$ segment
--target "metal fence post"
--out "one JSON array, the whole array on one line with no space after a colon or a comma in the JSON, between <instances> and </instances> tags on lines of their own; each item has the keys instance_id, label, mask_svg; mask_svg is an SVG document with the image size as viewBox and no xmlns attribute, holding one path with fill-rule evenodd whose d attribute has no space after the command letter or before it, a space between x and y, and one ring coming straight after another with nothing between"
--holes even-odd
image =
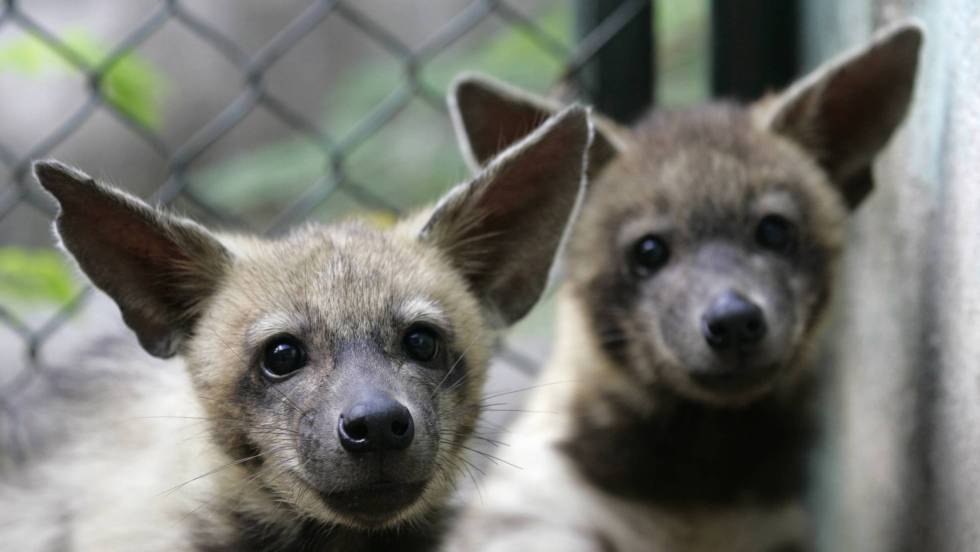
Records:
<instances>
[{"instance_id":1,"label":"metal fence post","mask_svg":"<svg viewBox=\"0 0 980 552\"><path fill-rule=\"evenodd\" d=\"M654 51L653 3L649 2L610 39L582 69L578 74L578 83L585 94L597 110L621 122L631 122L646 110L654 101L654 90L656 75ZM575 10L576 36L580 41L591 34L600 25L616 13L619 8L632 2L628 0L577 0Z\"/></svg>"},{"instance_id":2,"label":"metal fence post","mask_svg":"<svg viewBox=\"0 0 980 552\"><path fill-rule=\"evenodd\" d=\"M745 101L757 98L767 92L787 85L797 74L799 67L799 0L711 0L711 91L715 97L727 97Z\"/></svg>"}]
</instances>

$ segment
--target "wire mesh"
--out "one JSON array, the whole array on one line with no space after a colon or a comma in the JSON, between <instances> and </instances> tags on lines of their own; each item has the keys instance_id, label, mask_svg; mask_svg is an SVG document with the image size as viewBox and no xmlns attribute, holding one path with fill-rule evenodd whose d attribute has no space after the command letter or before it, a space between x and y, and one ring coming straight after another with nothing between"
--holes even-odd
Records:
<instances>
[{"instance_id":1,"label":"wire mesh","mask_svg":"<svg viewBox=\"0 0 980 552\"><path fill-rule=\"evenodd\" d=\"M446 116L443 93L419 77L435 57L453 48L484 21L493 18L520 32L534 48L565 66L563 78L574 82L575 75L626 25L636 17L650 0L627 1L573 47L567 46L513 4L499 0L476 0L466 5L430 36L413 46L359 8L355 1L321 0L313 2L252 54L217 26L192 10L188 1L168 0L156 4L97 64L52 31L15 0L5 0L0 15L0 31L15 29L43 42L61 61L84 78L83 100L61 124L47 130L47 134L28 151L18 154L8 145L15 138L0 136L0 165L10 173L9 185L0 191L0 223L16 209L26 206L49 218L54 215L52 204L41 194L30 175L31 161L49 156L52 151L75 134L98 113L105 113L125 128L134 140L140 141L165 162L166 175L148 199L166 206L179 201L226 227L275 235L304 220L341 191L365 208L398 215L403 207L398 197L380 197L346 171L349 158L417 99ZM240 89L216 116L205 122L189 138L175 146L168 144L158 131L121 109L106 93L106 76L128 55L154 37L164 26L176 24L199 40L201 44L228 62L240 78ZM248 219L208 202L190 184L188 170L192 163L211 150L251 113L261 108L296 135L304 137L319 150L327 161L320 175L265 228L255 228ZM278 96L267 86L266 75L305 38L331 18L341 19L394 59L400 82L392 92L344 133L325 127ZM87 287L39 324L29 324L0 298L0 324L26 343L26 371L6 383L19 386L37 363L39 352L82 305L95 294ZM533 369L536 362L514 349L505 349L502 360L525 374Z\"/></svg>"}]
</instances>

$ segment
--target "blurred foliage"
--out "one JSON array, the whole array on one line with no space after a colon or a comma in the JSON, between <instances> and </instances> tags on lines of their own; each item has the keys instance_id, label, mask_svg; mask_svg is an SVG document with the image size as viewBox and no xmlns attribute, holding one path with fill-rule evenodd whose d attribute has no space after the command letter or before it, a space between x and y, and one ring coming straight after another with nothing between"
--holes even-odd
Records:
<instances>
[{"instance_id":1,"label":"blurred foliage","mask_svg":"<svg viewBox=\"0 0 980 552\"><path fill-rule=\"evenodd\" d=\"M38 304L60 306L74 299L80 288L72 270L60 252L49 250L30 250L14 247L2 247L0 251L0 296L6 306L25 314L33 311ZM131 52L114 59L106 68L100 84L106 101L126 116L149 128L159 129L163 121L162 102L168 87L167 79L150 64ZM32 35L26 35L0 45L0 70L36 78L78 73L78 69L41 39ZM71 30L61 38L64 46L71 51L92 71L107 61L109 49L85 30Z\"/></svg>"},{"instance_id":2,"label":"blurred foliage","mask_svg":"<svg viewBox=\"0 0 980 552\"><path fill-rule=\"evenodd\" d=\"M346 159L345 171L352 182L376 196L402 207L416 205L430 200L453 183L464 178L468 172L461 159L448 118L423 100L415 99L374 136L356 148ZM328 179L332 177L324 154L305 138L295 138L259 147L202 169L193 176L194 186L206 200L262 223L265 218L280 210L326 172ZM544 90L560 75L562 64L535 45L520 29L505 24L497 28L479 28L451 48L441 53L424 66L419 77L431 90L444 91L453 77L463 70L478 70L533 90ZM342 140L387 97L407 85L396 61L390 58L364 60L338 80L327 96L321 126ZM571 43L572 13L566 4L546 11L534 20L546 32L568 48ZM363 216L363 208L341 190L334 192L315 214L315 218L332 219L354 212Z\"/></svg>"},{"instance_id":3,"label":"blurred foliage","mask_svg":"<svg viewBox=\"0 0 980 552\"><path fill-rule=\"evenodd\" d=\"M403 208L429 201L455 182L468 176L447 117L436 107L416 97L374 135L348 153L340 169L351 184L392 205ZM291 138L268 143L196 169L190 176L191 185L206 202L250 219L258 227L268 224L317 180L330 187L337 176L322 145L295 134ZM456 43L423 64L417 77L427 87L441 94L460 71L481 71L529 90L546 93L563 71L563 63L541 48L522 28L491 17ZM708 0L657 0L655 25L658 42L658 99L662 105L688 104L706 98ZM357 133L360 125L391 95L409 92L400 59L379 55L356 62L325 95L323 113L312 116L340 143ZM59 253L0 248L0 296L17 298L20 303L43 302L61 304L71 299L78 289L73 274ZM165 75L137 54L127 53L109 62L100 84L107 102L140 124L158 131L163 123L163 101L171 84ZM80 73L78 69L39 38L28 35L0 44L0 69L34 77ZM553 41L571 52L575 47L573 3L557 1L532 17L534 21ZM379 210L369 211L341 185L313 212L312 219L331 219L355 213L382 225L391 224L391 215ZM75 29L62 35L63 44L92 70L106 63L110 49L87 31Z\"/></svg>"},{"instance_id":4,"label":"blurred foliage","mask_svg":"<svg viewBox=\"0 0 980 552\"><path fill-rule=\"evenodd\" d=\"M342 175L336 174L322 144L314 143L310 137L294 135L197 168L190 176L191 185L206 202L251 220L258 228L268 224L318 180L330 187L340 178L390 205L402 208L426 202L468 174L457 148L451 125L438 108L416 97L365 143L356 145L343 160ZM543 93L560 77L564 65L519 26L491 17L452 46L424 63L417 77L427 88L441 93L461 70L480 71L525 88ZM707 0L676 2L661 0L657 3L658 64L660 72L658 95L662 104L673 105L703 98L706 65L704 42ZM355 63L326 94L320 125L339 143L358 133L360 124L392 95L409 92L400 60L378 55ZM101 84L106 100L135 121L157 130L163 122L162 103L169 84L165 76L135 54L128 53L109 63ZM75 68L43 41L30 35L0 45L0 69L34 76L74 72ZM573 3L556 2L533 16L534 23L555 43L571 52L574 48ZM63 44L93 69L106 62L108 49L84 30L73 30L62 36ZM355 212L363 214L364 207L341 184L319 208L312 218L332 219Z\"/></svg>"},{"instance_id":5,"label":"blurred foliage","mask_svg":"<svg viewBox=\"0 0 980 552\"><path fill-rule=\"evenodd\" d=\"M375 135L353 150L345 160L344 174L355 185L401 208L429 201L452 184L469 174L461 159L449 120L423 100L416 99ZM202 168L192 175L192 185L206 201L245 217L261 227L321 177L331 182L335 176L321 147L305 138L293 138L259 147ZM564 65L543 49L519 27L500 22L496 24L483 23L457 43L424 64L418 78L433 90L444 91L456 75L465 70L484 72L521 87L543 93L560 77ZM707 0L673 1L657 1L658 64L659 68L658 97L662 105L681 105L703 100L707 94ZM408 86L397 60L386 56L362 61L350 69L328 93L320 126L342 141L389 96ZM570 51L574 48L572 3L557 2L532 18L550 38ZM354 212L362 216L364 208L339 188L314 212L314 218L331 219Z\"/></svg>"},{"instance_id":6,"label":"blurred foliage","mask_svg":"<svg viewBox=\"0 0 980 552\"><path fill-rule=\"evenodd\" d=\"M17 310L39 303L62 305L73 299L79 290L79 285L70 267L61 252L49 249L29 250L13 247L1 247L0 252L0 297L4 297L4 306L13 306Z\"/></svg>"},{"instance_id":7,"label":"blurred foliage","mask_svg":"<svg viewBox=\"0 0 980 552\"><path fill-rule=\"evenodd\" d=\"M130 51L111 62L104 73L100 84L105 100L125 115L146 127L156 130L160 129L163 120L162 103L169 87L166 77L149 63ZM10 71L34 77L72 73L78 70L43 40L33 35L26 35L0 45L0 71ZM76 29L66 33L61 39L65 47L70 50L91 70L98 69L107 59L110 50L86 30Z\"/></svg>"}]
</instances>

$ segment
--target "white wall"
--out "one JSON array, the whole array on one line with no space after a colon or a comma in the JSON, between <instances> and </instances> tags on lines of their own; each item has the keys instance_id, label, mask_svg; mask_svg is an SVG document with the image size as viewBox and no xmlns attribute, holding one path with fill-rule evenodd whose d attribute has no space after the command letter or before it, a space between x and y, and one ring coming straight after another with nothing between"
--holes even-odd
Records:
<instances>
[{"instance_id":1,"label":"white wall","mask_svg":"<svg viewBox=\"0 0 980 552\"><path fill-rule=\"evenodd\" d=\"M852 246L843 265L843 289L832 328L837 384L830 414L834 453L840 461L828 476L834 506L825 533L827 550L980 550L980 2L968 0L887 1L809 0L806 4L805 52L811 66L847 47L866 41L872 29L909 15L920 18L927 30L916 99L909 118L876 168L877 190L859 211L852 226Z\"/></svg>"}]
</instances>

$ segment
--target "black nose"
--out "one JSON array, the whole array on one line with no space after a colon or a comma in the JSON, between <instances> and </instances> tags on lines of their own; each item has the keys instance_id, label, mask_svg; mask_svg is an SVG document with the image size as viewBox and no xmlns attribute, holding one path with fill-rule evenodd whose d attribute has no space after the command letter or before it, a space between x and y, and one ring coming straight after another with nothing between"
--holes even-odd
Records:
<instances>
[{"instance_id":1,"label":"black nose","mask_svg":"<svg viewBox=\"0 0 980 552\"><path fill-rule=\"evenodd\" d=\"M767 329L763 311L759 306L734 292L729 291L722 294L715 299L702 317L702 331L709 345L714 349L721 350L756 344L765 337Z\"/></svg>"},{"instance_id":2,"label":"black nose","mask_svg":"<svg viewBox=\"0 0 980 552\"><path fill-rule=\"evenodd\" d=\"M410 411L403 405L384 394L375 393L357 402L342 412L338 426L338 437L343 448L351 452L392 451L406 449L414 438L414 425Z\"/></svg>"}]
</instances>

